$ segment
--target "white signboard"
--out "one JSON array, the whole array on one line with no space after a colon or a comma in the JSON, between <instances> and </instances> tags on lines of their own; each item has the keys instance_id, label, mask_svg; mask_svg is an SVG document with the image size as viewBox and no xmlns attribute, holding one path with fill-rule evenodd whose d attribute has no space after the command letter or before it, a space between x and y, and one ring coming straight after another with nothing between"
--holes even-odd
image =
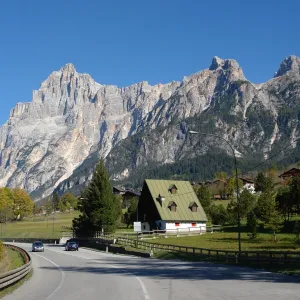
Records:
<instances>
[{"instance_id":1,"label":"white signboard","mask_svg":"<svg viewBox=\"0 0 300 300\"><path fill-rule=\"evenodd\" d=\"M134 232L141 232L142 230L141 222L134 222Z\"/></svg>"}]
</instances>

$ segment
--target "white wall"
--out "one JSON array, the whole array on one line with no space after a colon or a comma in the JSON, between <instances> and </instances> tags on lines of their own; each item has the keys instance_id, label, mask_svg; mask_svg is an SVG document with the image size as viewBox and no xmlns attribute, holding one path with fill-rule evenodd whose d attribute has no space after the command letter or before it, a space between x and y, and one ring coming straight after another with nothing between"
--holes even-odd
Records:
<instances>
[{"instance_id":1,"label":"white wall","mask_svg":"<svg viewBox=\"0 0 300 300\"><path fill-rule=\"evenodd\" d=\"M168 222L160 220L159 220L155 222L157 223L159 229L172 232L182 232L197 231L199 232L200 230L204 232L206 231L206 223L204 222L193 222L193 223L197 223L196 224L194 227L192 224L192 222L177 222L179 223L179 226L174 225L177 223L173 222ZM161 225L160 228L159 228L159 225Z\"/></svg>"},{"instance_id":2,"label":"white wall","mask_svg":"<svg viewBox=\"0 0 300 300\"><path fill-rule=\"evenodd\" d=\"M255 193L255 188L254 184L250 183L247 183L243 186L242 190L245 189L249 189L247 190L253 194Z\"/></svg>"}]
</instances>

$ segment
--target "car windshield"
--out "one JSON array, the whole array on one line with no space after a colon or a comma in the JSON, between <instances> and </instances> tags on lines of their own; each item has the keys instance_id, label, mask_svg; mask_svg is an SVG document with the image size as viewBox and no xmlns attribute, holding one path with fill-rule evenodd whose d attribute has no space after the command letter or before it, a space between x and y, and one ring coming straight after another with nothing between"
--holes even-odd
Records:
<instances>
[{"instance_id":1,"label":"car windshield","mask_svg":"<svg viewBox=\"0 0 300 300\"><path fill-rule=\"evenodd\" d=\"M38 242L33 244L36 246L41 247L44 245L42 243Z\"/></svg>"},{"instance_id":2,"label":"car windshield","mask_svg":"<svg viewBox=\"0 0 300 300\"><path fill-rule=\"evenodd\" d=\"M69 242L69 245L76 245L76 242Z\"/></svg>"}]
</instances>

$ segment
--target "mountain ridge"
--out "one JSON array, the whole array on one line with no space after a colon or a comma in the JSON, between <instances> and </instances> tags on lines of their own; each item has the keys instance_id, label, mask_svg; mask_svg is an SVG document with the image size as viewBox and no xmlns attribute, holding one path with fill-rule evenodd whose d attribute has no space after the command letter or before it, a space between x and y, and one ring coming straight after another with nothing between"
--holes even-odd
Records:
<instances>
[{"instance_id":1,"label":"mountain ridge","mask_svg":"<svg viewBox=\"0 0 300 300\"><path fill-rule=\"evenodd\" d=\"M253 84L245 78L242 69L235 60L214 57L209 68L184 77L182 81L174 81L164 84L151 85L144 81L125 87L98 84L90 75L78 73L72 63L68 63L59 70L51 73L47 79L42 82L40 89L33 92L32 102L19 103L11 110L9 119L0 129L0 186L18 186L26 189L36 200L51 194L55 188L61 192L86 183L90 178L94 162L101 157L107 157L107 165L112 172L112 179L127 180L137 168L149 165L174 163L188 156L188 151L185 143L190 142L186 132L174 128L192 118L212 123L210 127L202 126L232 141L233 145L242 156L249 151L266 157L280 140L284 131L288 131L290 136L297 137L299 133L297 112L299 107L300 83L300 59L294 56L289 56L281 64L275 77L262 84ZM118 170L112 161L123 155L114 151L138 134L142 136L142 145L137 145L135 151L137 157L128 157L123 170ZM154 136L161 130L155 145L145 139L149 132ZM294 112L286 111L293 106ZM142 148L149 147L145 153ZM88 168L89 161L94 161ZM162 137L166 141L162 145ZM167 144L168 150L163 149ZM195 127L195 123L188 126Z\"/></svg>"}]
</instances>

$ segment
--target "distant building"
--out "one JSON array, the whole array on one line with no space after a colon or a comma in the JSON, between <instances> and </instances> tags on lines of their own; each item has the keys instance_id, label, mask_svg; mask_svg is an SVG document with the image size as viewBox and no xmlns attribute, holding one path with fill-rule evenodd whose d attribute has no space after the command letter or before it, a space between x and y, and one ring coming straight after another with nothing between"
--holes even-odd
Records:
<instances>
[{"instance_id":1,"label":"distant building","mask_svg":"<svg viewBox=\"0 0 300 300\"><path fill-rule=\"evenodd\" d=\"M207 219L206 215L200 203L190 182L186 181L164 180L155 180L145 179L138 206L138 212L139 220L142 224L142 230L155 230L172 231L176 230L181 231L200 231L205 232Z\"/></svg>"},{"instance_id":2,"label":"distant building","mask_svg":"<svg viewBox=\"0 0 300 300\"><path fill-rule=\"evenodd\" d=\"M300 169L298 168L291 168L291 169L285 172L278 176L280 177L278 178L285 179L296 177L300 177Z\"/></svg>"},{"instance_id":3,"label":"distant building","mask_svg":"<svg viewBox=\"0 0 300 300\"><path fill-rule=\"evenodd\" d=\"M125 189L113 186L113 193L116 194L121 195L123 199L122 203L124 208L128 208L131 199L136 197L137 199L140 195L140 193L135 191L132 189Z\"/></svg>"},{"instance_id":4,"label":"distant building","mask_svg":"<svg viewBox=\"0 0 300 300\"><path fill-rule=\"evenodd\" d=\"M255 185L254 181L248 178L243 177L239 177L239 179L243 182L243 186L241 191L245 190L246 188L250 193L254 194L255 192Z\"/></svg>"}]
</instances>

